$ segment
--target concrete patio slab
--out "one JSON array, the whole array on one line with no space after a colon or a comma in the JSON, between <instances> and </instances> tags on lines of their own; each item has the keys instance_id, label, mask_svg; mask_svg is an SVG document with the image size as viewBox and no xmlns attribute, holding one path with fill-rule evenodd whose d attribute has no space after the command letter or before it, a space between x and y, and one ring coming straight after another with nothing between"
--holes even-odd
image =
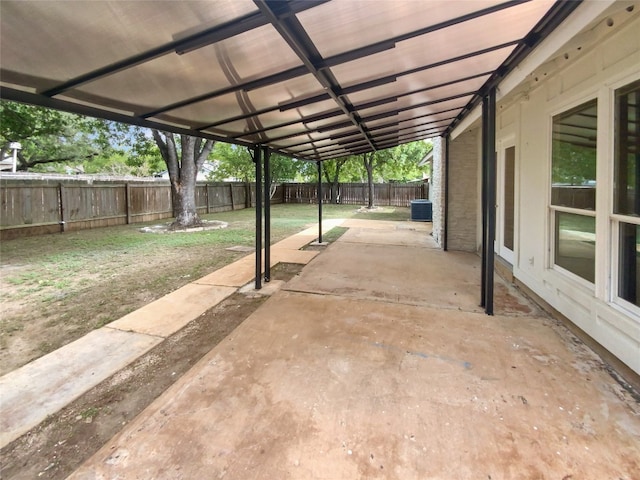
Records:
<instances>
[{"instance_id":1,"label":"concrete patio slab","mask_svg":"<svg viewBox=\"0 0 640 480\"><path fill-rule=\"evenodd\" d=\"M547 319L506 317L340 297L280 291L270 299L154 403L72 475L72 479L123 478L327 479L421 479L610 478L632 480L640 470L640 410L605 371L596 357Z\"/></svg>"},{"instance_id":2,"label":"concrete patio slab","mask_svg":"<svg viewBox=\"0 0 640 480\"><path fill-rule=\"evenodd\" d=\"M211 273L194 282L202 285L225 286L240 288L255 278L255 253L244 257L233 263ZM319 253L316 251L307 251L291 249L287 247L277 246L276 245L271 246L271 265L272 267L281 262L288 263L307 264ZM300 241L297 240L290 245L294 246ZM302 244L303 246L310 242Z\"/></svg>"},{"instance_id":3,"label":"concrete patio slab","mask_svg":"<svg viewBox=\"0 0 640 480\"><path fill-rule=\"evenodd\" d=\"M343 242L382 245L403 245L420 246L429 248L440 249L430 234L430 229L422 229L396 228L392 229L386 228L373 228L360 227L356 228L351 228L337 240Z\"/></svg>"},{"instance_id":4,"label":"concrete patio slab","mask_svg":"<svg viewBox=\"0 0 640 480\"><path fill-rule=\"evenodd\" d=\"M277 247L272 247L271 254L271 263L274 265L281 262L284 263L292 263L305 265L315 258L319 253L318 251L308 250L290 250Z\"/></svg>"},{"instance_id":5,"label":"concrete patio slab","mask_svg":"<svg viewBox=\"0 0 640 480\"><path fill-rule=\"evenodd\" d=\"M162 341L160 337L121 331L104 327L89 333L85 336L14 371L0 377L0 399L2 414L0 420L0 448L4 446L44 420L49 414L53 414L89 389L98 384L124 367Z\"/></svg>"},{"instance_id":6,"label":"concrete patio slab","mask_svg":"<svg viewBox=\"0 0 640 480\"><path fill-rule=\"evenodd\" d=\"M257 290L255 288L255 283L251 282L239 289L238 292L246 295L253 296L268 296L272 295L278 291L284 286L286 282L279 280L272 280L268 282L263 282L261 289Z\"/></svg>"},{"instance_id":7,"label":"concrete patio slab","mask_svg":"<svg viewBox=\"0 0 640 480\"><path fill-rule=\"evenodd\" d=\"M247 283L255 277L255 254L251 254L237 260L233 263L211 273L197 280L197 283L203 285L209 285L226 286L239 288Z\"/></svg>"},{"instance_id":8,"label":"concrete patio slab","mask_svg":"<svg viewBox=\"0 0 640 480\"><path fill-rule=\"evenodd\" d=\"M2 411L2 434L0 439L1 447L14 440L52 414L127 365L169 336L177 332L204 312L220 303L254 278L255 255L249 255L211 274L181 288L44 357L0 378L0 400ZM306 264L320 252L292 250L275 247L272 252L271 265L282 262ZM271 295L282 287L282 282L274 281L265 285L256 295ZM290 245L298 245L311 235L307 234L295 239ZM326 228L332 228L330 222Z\"/></svg>"},{"instance_id":9,"label":"concrete patio slab","mask_svg":"<svg viewBox=\"0 0 640 480\"><path fill-rule=\"evenodd\" d=\"M426 231L431 232L432 228L432 224L427 222L395 221L374 220L370 220L358 218L350 218L341 222L340 226L348 228L361 228L387 230L392 231L406 229L420 231Z\"/></svg>"},{"instance_id":10,"label":"concrete patio slab","mask_svg":"<svg viewBox=\"0 0 640 480\"><path fill-rule=\"evenodd\" d=\"M166 338L181 329L188 323L209 309L215 306L237 290L231 287L214 286L192 283L186 285L175 291L107 325L110 328L147 334Z\"/></svg>"},{"instance_id":11,"label":"concrete patio slab","mask_svg":"<svg viewBox=\"0 0 640 480\"><path fill-rule=\"evenodd\" d=\"M480 266L476 255L462 252L445 252L420 246L375 245L338 240L305 269L305 275L292 279L286 289L311 293L353 296L375 300L383 300L480 312L479 295ZM373 238L362 229L359 234L363 237Z\"/></svg>"},{"instance_id":12,"label":"concrete patio slab","mask_svg":"<svg viewBox=\"0 0 640 480\"><path fill-rule=\"evenodd\" d=\"M279 248L287 250L298 250L318 239L318 225L315 225L304 230L272 245L272 249ZM326 233L336 226L340 226L345 220L343 219L331 219L327 220L324 220L322 224L322 229L323 233Z\"/></svg>"}]
</instances>

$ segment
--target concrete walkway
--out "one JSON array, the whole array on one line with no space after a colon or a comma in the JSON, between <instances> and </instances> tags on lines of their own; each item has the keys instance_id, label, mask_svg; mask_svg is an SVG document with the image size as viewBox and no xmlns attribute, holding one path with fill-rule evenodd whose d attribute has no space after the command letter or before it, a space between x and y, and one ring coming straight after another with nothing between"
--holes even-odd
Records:
<instances>
[{"instance_id":1,"label":"concrete walkway","mask_svg":"<svg viewBox=\"0 0 640 480\"><path fill-rule=\"evenodd\" d=\"M489 318L478 310L479 259L476 255L441 252L434 247L423 224L348 221L349 232L308 264L300 276L289 282L70 477L74 479L121 478L329 479L640 479L640 407L606 372L598 357L506 285L496 286L498 314Z\"/></svg>"},{"instance_id":2,"label":"concrete walkway","mask_svg":"<svg viewBox=\"0 0 640 480\"><path fill-rule=\"evenodd\" d=\"M39 424L49 415L54 413L129 364L203 313L221 302L240 288L253 280L255 275L255 254L251 254L231 264L177 290L87 335L0 378L0 449ZM317 255L318 251L303 251L299 249L317 239L317 227L312 227L273 245L270 262L272 266L281 262L306 264ZM323 230L328 231L341 221L328 221L323 223Z\"/></svg>"}]
</instances>

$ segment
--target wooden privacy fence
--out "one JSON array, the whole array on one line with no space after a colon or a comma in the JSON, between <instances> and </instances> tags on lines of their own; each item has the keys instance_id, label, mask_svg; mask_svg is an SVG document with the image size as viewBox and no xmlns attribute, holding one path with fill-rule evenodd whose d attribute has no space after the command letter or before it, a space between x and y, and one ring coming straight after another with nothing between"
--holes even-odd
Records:
<instances>
[{"instance_id":1,"label":"wooden privacy fence","mask_svg":"<svg viewBox=\"0 0 640 480\"><path fill-rule=\"evenodd\" d=\"M392 206L409 207L411 200L428 198L428 183L411 184L383 183L385 184L374 184L374 204L380 206ZM317 184L305 183L287 183L283 185L284 203L316 203L318 194ZM363 205L367 203L368 197L368 183L339 183L337 199L339 204L354 205ZM329 203L331 198L331 185L322 183L323 203Z\"/></svg>"},{"instance_id":2,"label":"wooden privacy fence","mask_svg":"<svg viewBox=\"0 0 640 480\"><path fill-rule=\"evenodd\" d=\"M64 181L3 179L0 184L0 238L7 239L33 235L153 221L173 217L170 185L166 182L96 182L73 180ZM196 190L196 203L199 213L203 214L244 208L255 204L255 184L227 183L198 184ZM427 185L385 184L375 184L375 205L409 206L411 200L418 198L427 198ZM317 203L317 184L279 184L271 203ZM358 205L366 204L368 191L366 184L340 183L338 203ZM330 186L323 183L323 203L328 203L331 197Z\"/></svg>"},{"instance_id":3,"label":"wooden privacy fence","mask_svg":"<svg viewBox=\"0 0 640 480\"><path fill-rule=\"evenodd\" d=\"M0 184L0 238L5 239L41 234L117 225L137 223L173 217L170 185L166 182L124 183L68 181L63 182L6 180ZM251 199L255 199L255 185L248 186L244 183L212 183L196 185L196 203L199 213L211 213L247 207L247 189L251 189ZM272 201L276 203L282 203L282 194L277 191Z\"/></svg>"}]
</instances>

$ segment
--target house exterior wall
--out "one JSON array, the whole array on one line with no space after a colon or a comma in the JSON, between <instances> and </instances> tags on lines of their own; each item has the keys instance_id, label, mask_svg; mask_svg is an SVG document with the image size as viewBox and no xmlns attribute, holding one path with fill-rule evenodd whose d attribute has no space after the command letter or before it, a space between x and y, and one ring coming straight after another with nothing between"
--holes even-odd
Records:
<instances>
[{"instance_id":1,"label":"house exterior wall","mask_svg":"<svg viewBox=\"0 0 640 480\"><path fill-rule=\"evenodd\" d=\"M481 224L478 218L479 192L479 174L481 142L480 129L476 128L466 131L449 143L449 173L450 177L448 203L448 249L472 252L478 252L478 228Z\"/></svg>"},{"instance_id":2,"label":"house exterior wall","mask_svg":"<svg viewBox=\"0 0 640 480\"><path fill-rule=\"evenodd\" d=\"M533 78L525 94L520 91L516 98L506 98L498 108L497 123L497 150L508 141L516 146L515 190L516 207L513 273L516 278L640 375L640 308L621 304L616 298L615 285L617 262L615 257L613 204L614 146L614 90L640 79L640 17L636 16L625 24L606 33L590 46L577 53L578 57L554 62L555 66L539 77ZM553 265L553 214L551 207L551 129L553 116L597 98L598 123L597 132L597 167L595 259L595 280L592 284ZM457 177L463 173L458 167L451 177L462 181L459 189L472 188L470 182ZM466 212L460 207L465 201L459 198L458 207L450 215L462 215L461 220L466 221ZM473 141L465 144L471 153L474 149ZM458 244L464 248L471 247L460 239Z\"/></svg>"}]
</instances>

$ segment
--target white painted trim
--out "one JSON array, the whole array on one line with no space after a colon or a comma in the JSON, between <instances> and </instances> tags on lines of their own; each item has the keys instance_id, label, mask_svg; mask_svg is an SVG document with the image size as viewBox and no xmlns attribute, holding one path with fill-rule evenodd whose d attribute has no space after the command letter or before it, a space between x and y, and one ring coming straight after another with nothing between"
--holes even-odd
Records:
<instances>
[{"instance_id":1,"label":"white painted trim","mask_svg":"<svg viewBox=\"0 0 640 480\"><path fill-rule=\"evenodd\" d=\"M544 265L549 270L559 271L563 274L569 274L569 279L584 282L594 289L594 284L560 267L555 264L555 212L561 212L592 217L596 217L596 210L577 209L570 207L559 206L551 204L552 196L552 178L553 170L552 166L553 150L552 134L553 130L553 118L583 104L596 100L597 106L598 122L600 122L600 113L601 102L598 96L599 88L593 87L565 99L561 102L554 104L553 108L547 108L547 129L546 133L547 147L547 170L548 174L547 181L547 213L545 239L546 245L545 252L546 256ZM599 165L597 149L596 154L596 169ZM596 173L596 189L599 184L597 171ZM597 227L596 220L596 246L598 246ZM596 257L595 262L597 262L598 255L596 247ZM601 145L598 136L597 145ZM598 123L598 133L601 125ZM596 199L598 195L596 190ZM595 279L597 284L597 275Z\"/></svg>"},{"instance_id":2,"label":"white painted trim","mask_svg":"<svg viewBox=\"0 0 640 480\"><path fill-rule=\"evenodd\" d=\"M615 0L599 0L597 1L586 1L576 8L563 23L550 34L518 65L505 78L498 86L496 93L496 101L498 102L520 86L535 70L548 61L565 45L569 42L583 30L590 25L608 8L615 3ZM477 105L460 123L451 133L451 138L454 139L462 133L481 117L481 106Z\"/></svg>"},{"instance_id":3,"label":"white painted trim","mask_svg":"<svg viewBox=\"0 0 640 480\"><path fill-rule=\"evenodd\" d=\"M511 72L505 78L500 84L497 94L497 100L502 99L520 85L530 75L543 64L556 55L558 51L598 18L608 8L616 2L613 0L584 1L569 16L565 21L541 42L535 50L529 55Z\"/></svg>"},{"instance_id":4,"label":"white painted trim","mask_svg":"<svg viewBox=\"0 0 640 480\"><path fill-rule=\"evenodd\" d=\"M610 216L612 220L619 222L627 223L636 225L640 225L640 217L627 216L619 214L611 214Z\"/></svg>"},{"instance_id":5,"label":"white painted trim","mask_svg":"<svg viewBox=\"0 0 640 480\"><path fill-rule=\"evenodd\" d=\"M611 270L611 248L610 221L607 215L612 212L613 202L613 171L614 157L613 110L614 106L613 91L603 85L599 90L598 96L596 146L596 212L600 212L596 217L595 297L607 301L610 289L608 280Z\"/></svg>"},{"instance_id":6,"label":"white painted trim","mask_svg":"<svg viewBox=\"0 0 640 480\"><path fill-rule=\"evenodd\" d=\"M596 217L596 210L591 210L581 209L570 207L552 205L548 205L550 210L579 215L583 216Z\"/></svg>"},{"instance_id":7,"label":"white painted trim","mask_svg":"<svg viewBox=\"0 0 640 480\"><path fill-rule=\"evenodd\" d=\"M619 236L621 223L640 225L640 218L628 215L613 213L614 203L615 163L615 91L640 79L640 73L636 68L633 73L615 78L605 84L605 88L610 102L608 112L610 116L610 122L608 129L611 144L609 153L611 160L608 173L610 189L609 202L607 206L608 218L605 218L608 230L609 248L610 255L607 256L607 272L610 276L609 289L605 292L604 299L627 315L631 316L640 324L640 308L618 296L619 278L619 261L620 249Z\"/></svg>"},{"instance_id":8,"label":"white painted trim","mask_svg":"<svg viewBox=\"0 0 640 480\"><path fill-rule=\"evenodd\" d=\"M456 138L463 133L472 126L472 124L479 120L482 115L482 106L483 105L479 104L465 117L451 133L450 137L452 140Z\"/></svg>"},{"instance_id":9,"label":"white painted trim","mask_svg":"<svg viewBox=\"0 0 640 480\"><path fill-rule=\"evenodd\" d=\"M517 179L516 171L517 165L517 150L515 133L511 133L498 140L497 145L497 206L496 239L495 245L497 254L513 265L515 258L515 248L517 247L515 231L517 230L517 208L518 202L516 201ZM514 148L514 177L513 181L514 195L514 251L510 250L504 245L505 199L505 190L504 186L506 161L505 150L512 147Z\"/></svg>"}]
</instances>

